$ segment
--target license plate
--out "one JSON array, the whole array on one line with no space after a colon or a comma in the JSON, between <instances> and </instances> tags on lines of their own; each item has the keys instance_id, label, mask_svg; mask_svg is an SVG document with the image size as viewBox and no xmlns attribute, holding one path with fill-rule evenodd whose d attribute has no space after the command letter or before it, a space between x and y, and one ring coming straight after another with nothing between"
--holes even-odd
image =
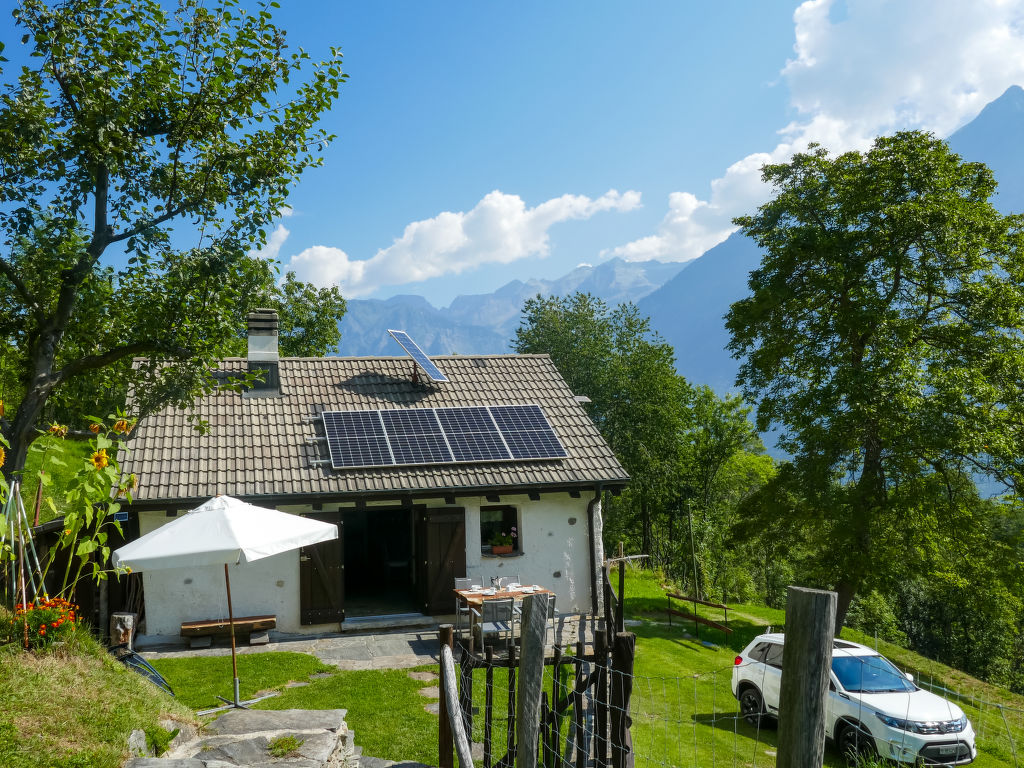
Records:
<instances>
[{"instance_id":1,"label":"license plate","mask_svg":"<svg viewBox=\"0 0 1024 768\"><path fill-rule=\"evenodd\" d=\"M943 756L951 755L955 755L957 750L955 746L940 746L938 749L939 754Z\"/></svg>"}]
</instances>

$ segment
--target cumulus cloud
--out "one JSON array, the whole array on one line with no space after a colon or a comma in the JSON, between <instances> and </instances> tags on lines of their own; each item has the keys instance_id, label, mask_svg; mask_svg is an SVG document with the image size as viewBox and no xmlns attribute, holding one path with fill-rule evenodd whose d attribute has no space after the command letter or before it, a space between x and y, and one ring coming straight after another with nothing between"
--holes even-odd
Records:
<instances>
[{"instance_id":1,"label":"cumulus cloud","mask_svg":"<svg viewBox=\"0 0 1024 768\"><path fill-rule=\"evenodd\" d=\"M753 211L771 192L760 180L760 167L767 162L783 162L813 140L833 151L867 148L875 136L905 129L926 129L944 137L968 120L1011 85L1024 83L1024 0L906 0L896 3L874 0L806 0L794 13L795 54L780 71L799 119L780 129L780 142L769 152L750 155L729 167L723 176L712 182L710 196L705 201L688 192L671 193L667 213L655 233L603 253L631 259L692 260L733 232L732 217Z\"/></svg>"},{"instance_id":2,"label":"cumulus cloud","mask_svg":"<svg viewBox=\"0 0 1024 768\"><path fill-rule=\"evenodd\" d=\"M346 296L355 297L368 294L382 287L420 281L447 274L457 274L487 263L508 263L530 256L546 256L549 251L549 229L556 224L573 219L582 220L604 211L630 211L640 206L640 193L633 191L622 193L612 190L595 199L579 195L564 195L529 208L519 196L496 191L488 194L469 212L443 212L433 218L411 223L391 245L365 260L353 259L342 249L326 246L313 246L293 256L287 268L295 271L300 279L323 286L339 284Z\"/></svg>"},{"instance_id":3,"label":"cumulus cloud","mask_svg":"<svg viewBox=\"0 0 1024 768\"><path fill-rule=\"evenodd\" d=\"M262 258L272 260L276 260L284 243L291 232L280 223L267 239L267 243L260 249L249 251L248 256L255 258ZM282 215L287 216L291 216L291 209L287 209L282 209ZM284 214L285 210L289 211Z\"/></svg>"}]
</instances>

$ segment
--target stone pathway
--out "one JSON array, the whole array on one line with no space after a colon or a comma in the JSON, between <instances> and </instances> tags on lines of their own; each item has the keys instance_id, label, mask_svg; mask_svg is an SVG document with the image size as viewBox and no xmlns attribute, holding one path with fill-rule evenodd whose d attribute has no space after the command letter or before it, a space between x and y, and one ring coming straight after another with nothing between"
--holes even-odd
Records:
<instances>
[{"instance_id":1,"label":"stone pathway","mask_svg":"<svg viewBox=\"0 0 1024 768\"><path fill-rule=\"evenodd\" d=\"M315 637L299 635L273 635L274 641L260 646L239 646L237 652L241 654L283 651L310 653L326 663L343 670L400 669L438 663L438 638L436 630L417 630L405 632L327 635ZM205 649L189 649L178 645L156 646L138 649L145 659L178 658L202 656L230 656L230 648L225 644Z\"/></svg>"}]
</instances>

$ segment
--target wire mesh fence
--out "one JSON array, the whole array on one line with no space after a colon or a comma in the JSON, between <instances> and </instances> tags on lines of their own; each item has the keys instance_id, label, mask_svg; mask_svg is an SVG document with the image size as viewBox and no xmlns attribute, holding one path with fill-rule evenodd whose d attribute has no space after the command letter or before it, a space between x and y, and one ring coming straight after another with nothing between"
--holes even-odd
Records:
<instances>
[{"instance_id":1,"label":"wire mesh fence","mask_svg":"<svg viewBox=\"0 0 1024 768\"><path fill-rule=\"evenodd\" d=\"M767 768L775 764L778 730L773 718L743 711L733 692L732 677L766 673L764 664L746 663L683 677L629 674L629 708L617 710L609 695L602 699L600 686L623 686L622 673L595 657L565 654L557 663L549 657L545 668L541 731L538 745L540 764L547 768L602 768L625 764L679 768ZM1024 754L1024 709L992 699L991 688L950 688L929 676L915 675L915 685L959 706L972 724L982 765L1019 767ZM485 768L514 764L516 737L514 692L510 695L508 660L473 667L472 700L468 702L472 738ZM612 734L615 716L621 716L628 729L629 761L617 762ZM835 743L826 748L825 765L842 766L846 761ZM916 762L917 746L894 756L901 761ZM889 743L882 740L873 748L885 755ZM602 706L607 708L608 716L601 717Z\"/></svg>"}]
</instances>

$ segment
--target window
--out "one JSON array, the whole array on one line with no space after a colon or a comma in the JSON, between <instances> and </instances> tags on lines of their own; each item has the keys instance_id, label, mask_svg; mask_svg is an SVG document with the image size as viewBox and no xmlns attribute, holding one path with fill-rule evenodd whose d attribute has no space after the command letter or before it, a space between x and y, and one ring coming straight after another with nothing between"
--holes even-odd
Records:
<instances>
[{"instance_id":1,"label":"window","mask_svg":"<svg viewBox=\"0 0 1024 768\"><path fill-rule=\"evenodd\" d=\"M498 552L520 552L520 545L518 511L514 506L481 506L480 518L481 552L488 554L495 553L494 547L503 548ZM502 549L511 545L511 550Z\"/></svg>"},{"instance_id":2,"label":"window","mask_svg":"<svg viewBox=\"0 0 1024 768\"><path fill-rule=\"evenodd\" d=\"M752 659L760 662L764 662L770 643L759 643L750 651L749 656Z\"/></svg>"},{"instance_id":3,"label":"window","mask_svg":"<svg viewBox=\"0 0 1024 768\"><path fill-rule=\"evenodd\" d=\"M773 643L768 650L765 661L768 665L782 669L783 651L784 645Z\"/></svg>"}]
</instances>

